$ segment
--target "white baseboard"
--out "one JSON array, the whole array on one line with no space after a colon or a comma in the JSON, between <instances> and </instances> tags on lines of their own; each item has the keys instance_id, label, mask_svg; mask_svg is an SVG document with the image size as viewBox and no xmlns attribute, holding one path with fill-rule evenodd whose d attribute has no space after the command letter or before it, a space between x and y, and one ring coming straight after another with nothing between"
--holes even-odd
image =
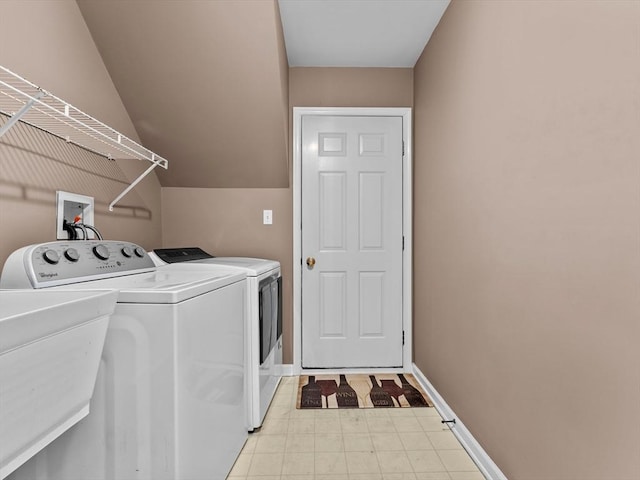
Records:
<instances>
[{"instance_id":1,"label":"white baseboard","mask_svg":"<svg viewBox=\"0 0 640 480\"><path fill-rule=\"evenodd\" d=\"M452 410L417 366L413 363L413 373L416 379L425 390L425 391L433 401L436 409L444 420L455 420L455 423L448 423L450 429L485 477L487 480L507 480L507 478L492 460Z\"/></svg>"},{"instance_id":2,"label":"white baseboard","mask_svg":"<svg viewBox=\"0 0 640 480\"><path fill-rule=\"evenodd\" d=\"M276 366L278 370L279 371L275 372L282 376L292 376L296 375L294 372L294 365L292 364L282 364Z\"/></svg>"}]
</instances>

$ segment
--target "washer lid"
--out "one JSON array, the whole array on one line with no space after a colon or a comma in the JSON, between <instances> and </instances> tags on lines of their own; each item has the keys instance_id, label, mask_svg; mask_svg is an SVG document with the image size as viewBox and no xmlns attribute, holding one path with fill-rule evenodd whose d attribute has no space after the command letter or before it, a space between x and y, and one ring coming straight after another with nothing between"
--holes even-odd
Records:
<instances>
[{"instance_id":1,"label":"washer lid","mask_svg":"<svg viewBox=\"0 0 640 480\"><path fill-rule=\"evenodd\" d=\"M115 289L119 291L117 303L146 304L174 304L224 287L237 282L245 280L246 274L239 272L215 272L208 270L198 270L172 269L170 265L165 267L158 267L155 271L112 278L72 284L53 288L66 290L103 289Z\"/></svg>"}]
</instances>

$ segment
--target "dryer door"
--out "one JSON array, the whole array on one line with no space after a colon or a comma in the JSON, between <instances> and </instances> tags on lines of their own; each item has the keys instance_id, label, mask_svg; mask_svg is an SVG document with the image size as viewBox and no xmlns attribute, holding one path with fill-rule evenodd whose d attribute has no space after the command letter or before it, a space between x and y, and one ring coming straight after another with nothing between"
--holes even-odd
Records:
<instances>
[{"instance_id":1,"label":"dryer door","mask_svg":"<svg viewBox=\"0 0 640 480\"><path fill-rule=\"evenodd\" d=\"M262 365L268 356L273 346L273 334L272 330L273 322L273 305L272 286L273 280L269 278L260 282L259 289L259 321L260 343L260 364Z\"/></svg>"}]
</instances>

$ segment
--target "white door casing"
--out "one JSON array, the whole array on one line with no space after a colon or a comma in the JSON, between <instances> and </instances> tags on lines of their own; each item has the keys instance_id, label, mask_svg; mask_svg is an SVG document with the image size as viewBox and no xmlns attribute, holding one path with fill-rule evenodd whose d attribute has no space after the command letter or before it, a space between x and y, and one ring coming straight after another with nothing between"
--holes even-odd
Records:
<instances>
[{"instance_id":1,"label":"white door casing","mask_svg":"<svg viewBox=\"0 0 640 480\"><path fill-rule=\"evenodd\" d=\"M294 370L321 368L405 368L411 365L411 214L410 109L320 109L294 108ZM307 256L317 261L312 269L306 265Z\"/></svg>"}]
</instances>

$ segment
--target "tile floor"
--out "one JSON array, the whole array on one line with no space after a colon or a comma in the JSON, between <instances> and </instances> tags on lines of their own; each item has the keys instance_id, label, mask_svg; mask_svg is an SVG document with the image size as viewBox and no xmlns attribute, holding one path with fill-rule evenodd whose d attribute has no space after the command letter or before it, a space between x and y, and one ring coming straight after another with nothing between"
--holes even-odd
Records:
<instances>
[{"instance_id":1,"label":"tile floor","mask_svg":"<svg viewBox=\"0 0 640 480\"><path fill-rule=\"evenodd\" d=\"M261 429L250 435L227 480L484 480L483 476L447 427L442 422L435 408L296 410L297 377L284 377L279 387Z\"/></svg>"}]
</instances>

